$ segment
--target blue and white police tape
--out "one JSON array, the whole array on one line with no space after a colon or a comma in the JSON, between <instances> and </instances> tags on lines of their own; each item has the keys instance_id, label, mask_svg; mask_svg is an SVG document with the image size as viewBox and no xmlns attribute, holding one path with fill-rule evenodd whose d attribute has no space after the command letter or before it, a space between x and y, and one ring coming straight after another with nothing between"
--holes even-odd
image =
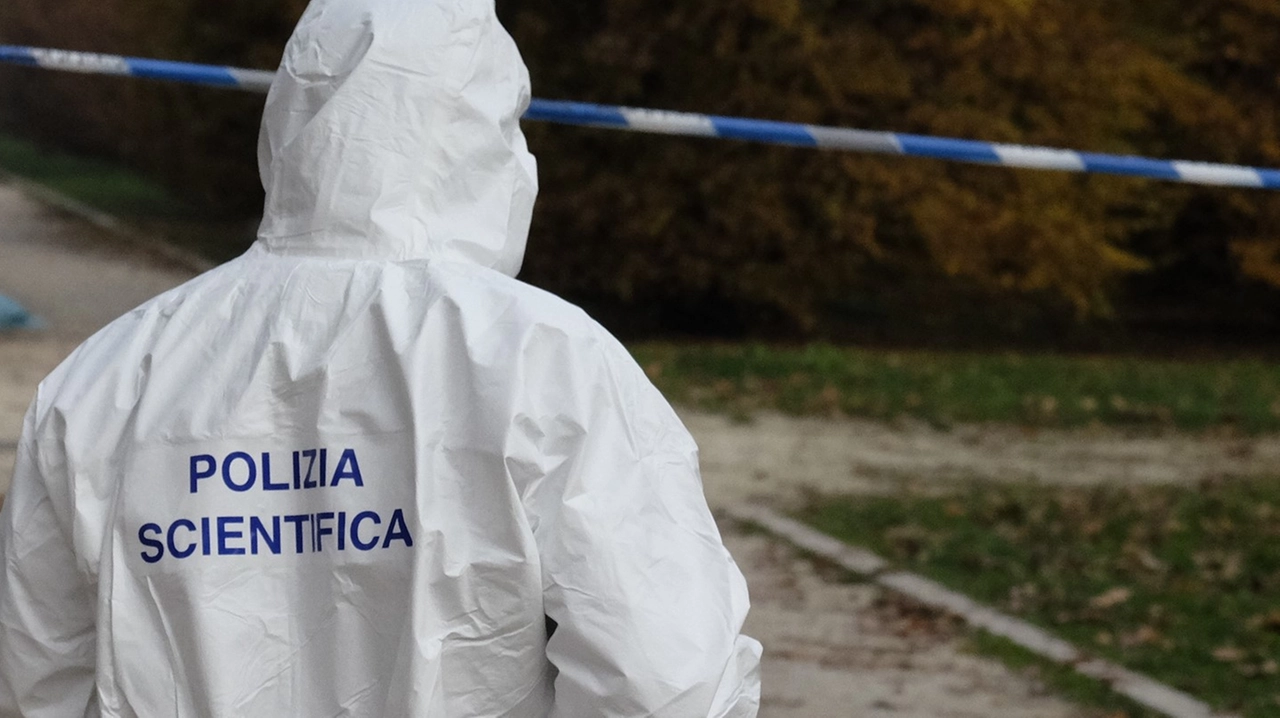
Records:
<instances>
[{"instance_id":1,"label":"blue and white police tape","mask_svg":"<svg viewBox=\"0 0 1280 718\"><path fill-rule=\"evenodd\" d=\"M1203 185L1280 189L1280 170L1190 161L1170 161L1139 157L926 136L656 110L534 99L525 119L662 134L733 139L773 144L928 158L1022 168L1132 176ZM0 62L72 72L128 76L265 92L274 78L274 72L28 47L0 46Z\"/></svg>"},{"instance_id":2,"label":"blue and white police tape","mask_svg":"<svg viewBox=\"0 0 1280 718\"><path fill-rule=\"evenodd\" d=\"M146 78L246 90L266 93L275 77L274 72L117 56L71 51L0 45L0 62L48 69L90 74L100 74Z\"/></svg>"}]
</instances>

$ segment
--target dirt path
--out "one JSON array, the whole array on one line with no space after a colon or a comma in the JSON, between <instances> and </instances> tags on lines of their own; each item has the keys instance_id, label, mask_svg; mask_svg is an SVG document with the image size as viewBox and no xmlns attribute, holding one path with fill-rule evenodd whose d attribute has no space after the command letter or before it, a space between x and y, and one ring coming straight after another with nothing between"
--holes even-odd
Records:
<instances>
[{"instance_id":1,"label":"dirt path","mask_svg":"<svg viewBox=\"0 0 1280 718\"><path fill-rule=\"evenodd\" d=\"M858 716L1029 718L1081 717L1087 713L1045 694L1032 677L1012 673L998 663L966 654L959 633L951 624L909 610L878 587L827 582L785 546L725 524L725 537L753 589L753 610L747 631L766 644L764 718L820 718ZM1027 434L1013 429L963 429L944 434L921 427L889 428L868 422L834 422L765 416L746 426L703 413L683 413L703 449L704 476L710 502L720 506L755 495L786 499L805 486L838 491L877 490L909 476L944 481L966 476L1079 482L1100 476L1142 481L1191 481L1210 472L1250 474L1280 455L1264 442L1205 442L1174 437L1135 443L1116 435ZM149 256L113 245L84 224L52 212L0 182L0 293L17 299L49 323L47 332L0 334L0 492L8 487L22 416L40 378L91 332L149 297L185 280L190 274Z\"/></svg>"},{"instance_id":2,"label":"dirt path","mask_svg":"<svg viewBox=\"0 0 1280 718\"><path fill-rule=\"evenodd\" d=\"M1208 478L1274 476L1280 463L1280 436L1240 437L1169 433L1165 435L1129 435L1113 429L1083 430L1033 430L1004 426L968 426L942 432L920 423L894 427L866 420L800 419L765 413L745 424L720 416L682 410L681 415L698 440L705 488L712 505L725 506L753 498L788 502L810 489L825 493L864 493L891 490L905 483L942 485L968 480L1041 482L1055 484L1193 484Z\"/></svg>"}]
</instances>

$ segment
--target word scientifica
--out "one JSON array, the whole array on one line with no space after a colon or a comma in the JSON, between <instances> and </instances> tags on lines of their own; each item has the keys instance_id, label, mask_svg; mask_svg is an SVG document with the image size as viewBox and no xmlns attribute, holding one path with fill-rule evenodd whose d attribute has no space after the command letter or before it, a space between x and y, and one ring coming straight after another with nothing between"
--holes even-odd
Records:
<instances>
[{"instance_id":1,"label":"word scientifica","mask_svg":"<svg viewBox=\"0 0 1280 718\"><path fill-rule=\"evenodd\" d=\"M268 516L246 515L182 517L163 523L144 523L136 533L143 548L139 556L147 563L154 564L167 558L182 560L195 556L226 556L300 554L350 550L365 552L399 546L413 547L413 538L403 510L396 508L387 516L372 510L342 510ZM273 492L366 486L355 450L342 450L330 474L329 467L330 452L326 449L292 451L292 475L273 481L271 454L265 451L256 457L246 452L232 452L220 460L210 454L189 457L189 494L196 495L220 484L235 495L254 491Z\"/></svg>"}]
</instances>

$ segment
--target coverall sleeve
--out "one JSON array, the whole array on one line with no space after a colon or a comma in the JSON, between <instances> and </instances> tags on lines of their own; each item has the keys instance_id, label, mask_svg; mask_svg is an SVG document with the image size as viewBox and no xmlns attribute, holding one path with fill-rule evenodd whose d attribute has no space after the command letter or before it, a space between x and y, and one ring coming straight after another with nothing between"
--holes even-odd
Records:
<instances>
[{"instance_id":1,"label":"coverall sleeve","mask_svg":"<svg viewBox=\"0 0 1280 718\"><path fill-rule=\"evenodd\" d=\"M27 414L11 487L0 513L0 556L4 557L0 578L0 717L59 718L87 715L95 689L95 659L94 598L75 560L70 539L69 516L64 512L60 517L38 463L34 442L34 409Z\"/></svg>"},{"instance_id":2,"label":"coverall sleeve","mask_svg":"<svg viewBox=\"0 0 1280 718\"><path fill-rule=\"evenodd\" d=\"M573 383L565 393L573 405L554 416L542 416L542 448L554 463L528 497L543 570L545 612L557 625L548 642L546 655L558 670L553 717L562 718L641 716L752 718L758 713L760 645L740 633L749 605L746 582L723 543L703 495L695 443L670 407L620 345L608 338L601 361L573 361L561 380Z\"/></svg>"}]
</instances>

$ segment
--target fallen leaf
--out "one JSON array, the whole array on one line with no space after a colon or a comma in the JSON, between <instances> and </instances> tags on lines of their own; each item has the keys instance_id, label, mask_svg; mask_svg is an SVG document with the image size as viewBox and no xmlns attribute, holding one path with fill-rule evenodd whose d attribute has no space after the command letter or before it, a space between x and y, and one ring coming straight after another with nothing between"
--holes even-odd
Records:
<instances>
[{"instance_id":1,"label":"fallen leaf","mask_svg":"<svg viewBox=\"0 0 1280 718\"><path fill-rule=\"evenodd\" d=\"M1212 650L1212 656L1217 660L1223 662L1238 662L1244 660L1246 652L1232 645L1225 645Z\"/></svg>"},{"instance_id":2,"label":"fallen leaf","mask_svg":"<svg viewBox=\"0 0 1280 718\"><path fill-rule=\"evenodd\" d=\"M1276 609L1264 614L1259 614L1252 617L1248 620L1247 625L1252 629L1260 629L1269 631L1280 632L1280 609Z\"/></svg>"},{"instance_id":3,"label":"fallen leaf","mask_svg":"<svg viewBox=\"0 0 1280 718\"><path fill-rule=\"evenodd\" d=\"M838 408L842 394L837 386L828 383L819 394L818 399L819 403L825 408L831 409Z\"/></svg>"},{"instance_id":4,"label":"fallen leaf","mask_svg":"<svg viewBox=\"0 0 1280 718\"><path fill-rule=\"evenodd\" d=\"M1109 609L1124 603L1132 597L1132 590L1125 587L1115 587L1091 599L1089 603L1091 607L1104 610Z\"/></svg>"},{"instance_id":5,"label":"fallen leaf","mask_svg":"<svg viewBox=\"0 0 1280 718\"><path fill-rule=\"evenodd\" d=\"M1043 396L1040 401L1040 411L1046 415L1053 415L1056 411L1058 406L1058 402L1056 398L1051 396Z\"/></svg>"},{"instance_id":6,"label":"fallen leaf","mask_svg":"<svg viewBox=\"0 0 1280 718\"><path fill-rule=\"evenodd\" d=\"M1122 635L1120 639L1121 646L1130 647L1151 645L1160 642L1163 637L1158 630L1151 626L1147 625L1143 625L1135 631Z\"/></svg>"},{"instance_id":7,"label":"fallen leaf","mask_svg":"<svg viewBox=\"0 0 1280 718\"><path fill-rule=\"evenodd\" d=\"M1201 573L1203 579L1212 582L1232 582L1239 578L1243 571L1244 564L1243 557L1239 552L1218 550L1197 551L1193 556L1193 561Z\"/></svg>"}]
</instances>

